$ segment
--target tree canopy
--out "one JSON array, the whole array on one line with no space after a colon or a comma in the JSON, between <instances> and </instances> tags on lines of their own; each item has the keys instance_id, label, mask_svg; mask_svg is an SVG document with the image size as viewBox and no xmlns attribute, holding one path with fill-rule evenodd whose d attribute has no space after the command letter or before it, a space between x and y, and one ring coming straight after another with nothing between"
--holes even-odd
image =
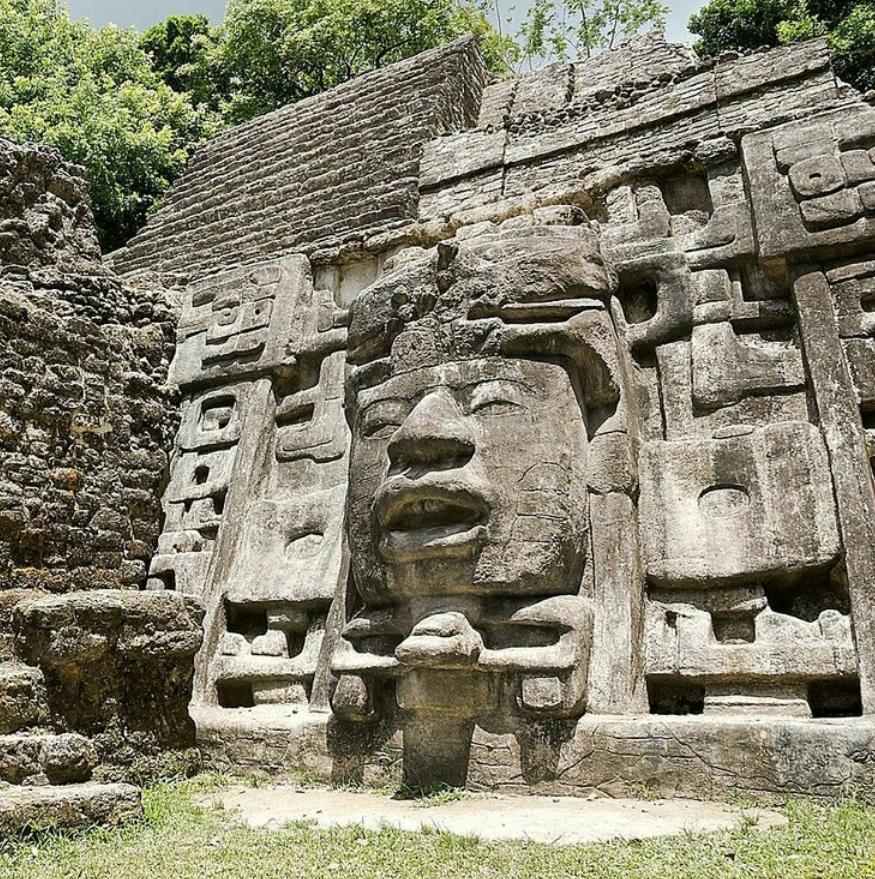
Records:
<instances>
[{"instance_id":1,"label":"tree canopy","mask_svg":"<svg viewBox=\"0 0 875 879\"><path fill-rule=\"evenodd\" d=\"M233 83L228 110L232 121L240 121L327 90L343 82L471 32L478 36L492 70L505 69L504 56L511 43L498 37L479 8L457 0L230 0L225 23L212 55Z\"/></svg>"},{"instance_id":2,"label":"tree canopy","mask_svg":"<svg viewBox=\"0 0 875 879\"><path fill-rule=\"evenodd\" d=\"M713 55L725 50L746 49L787 44L822 36L826 38L837 74L846 81L862 90L875 89L875 0L711 0L689 21L689 30L701 37L695 47L702 55Z\"/></svg>"},{"instance_id":3,"label":"tree canopy","mask_svg":"<svg viewBox=\"0 0 875 879\"><path fill-rule=\"evenodd\" d=\"M519 53L530 63L542 60L588 58L599 51L612 48L643 29L664 27L669 8L658 0L533 0L519 33Z\"/></svg>"},{"instance_id":4,"label":"tree canopy","mask_svg":"<svg viewBox=\"0 0 875 879\"><path fill-rule=\"evenodd\" d=\"M139 47L136 33L111 27L95 30L85 23L74 22L56 0L0 0L0 134L16 141L36 141L58 148L64 157L87 168L94 211L102 243L107 249L121 244L144 222L149 209L181 172L193 146L217 130L219 120L167 86Z\"/></svg>"},{"instance_id":5,"label":"tree canopy","mask_svg":"<svg viewBox=\"0 0 875 879\"><path fill-rule=\"evenodd\" d=\"M230 0L225 21L214 28L204 16L176 14L139 35L134 29L94 28L86 21L73 21L61 0L0 0L0 135L18 141L36 141L58 148L65 158L86 167L100 240L106 250L122 245L143 225L148 215L181 172L194 149L223 128L307 97L470 32L478 38L490 70L503 74L522 59L532 63L576 54L588 55L665 18L666 8L657 0L536 0L520 33L523 46L501 30L504 17L501 0Z\"/></svg>"}]
</instances>

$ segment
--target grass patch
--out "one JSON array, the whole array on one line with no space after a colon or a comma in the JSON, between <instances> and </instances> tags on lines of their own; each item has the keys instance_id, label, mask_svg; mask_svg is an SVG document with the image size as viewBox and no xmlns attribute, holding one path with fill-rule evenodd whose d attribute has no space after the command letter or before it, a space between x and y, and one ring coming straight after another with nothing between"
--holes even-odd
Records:
<instances>
[{"instance_id":1,"label":"grass patch","mask_svg":"<svg viewBox=\"0 0 875 879\"><path fill-rule=\"evenodd\" d=\"M424 786L401 784L395 792L391 794L394 799L414 801L414 807L425 808L439 806L465 799L469 794L462 789L441 783Z\"/></svg>"},{"instance_id":2,"label":"grass patch","mask_svg":"<svg viewBox=\"0 0 875 879\"><path fill-rule=\"evenodd\" d=\"M187 781L157 785L145 791L145 818L115 830L96 829L68 838L44 834L26 841L3 844L0 854L0 877L12 879L223 879L332 879L522 879L780 879L875 879L875 809L851 801L830 807L790 802L784 809L790 821L788 828L763 833L745 823L736 831L700 836L690 835L636 843L617 843L564 848L522 842L492 843L434 832L410 833L389 829L371 833L355 827L321 831L308 824L292 825L279 832L247 829L216 808L193 805L194 799L227 783L222 777L204 776Z\"/></svg>"}]
</instances>

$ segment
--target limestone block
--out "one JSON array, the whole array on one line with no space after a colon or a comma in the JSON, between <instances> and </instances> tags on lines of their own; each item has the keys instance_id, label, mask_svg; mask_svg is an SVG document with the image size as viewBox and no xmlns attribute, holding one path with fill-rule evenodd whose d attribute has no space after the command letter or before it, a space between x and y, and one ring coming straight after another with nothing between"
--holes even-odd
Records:
<instances>
[{"instance_id":1,"label":"limestone block","mask_svg":"<svg viewBox=\"0 0 875 879\"><path fill-rule=\"evenodd\" d=\"M734 682L738 692L745 692L745 684L786 685L794 682L855 676L857 668L850 618L836 610L825 610L816 621L809 622L765 608L751 613L753 630L743 638L736 638L729 627L725 633L714 626L715 615L682 603L662 604L657 602L647 604L647 674L695 679L711 685L720 681ZM717 618L726 619L726 611Z\"/></svg>"},{"instance_id":2,"label":"limestone block","mask_svg":"<svg viewBox=\"0 0 875 879\"><path fill-rule=\"evenodd\" d=\"M190 696L194 657L203 640L203 611L196 599L167 591L140 592L105 590L25 601L17 606L14 619L17 653L45 673L53 727L92 736L103 733L109 725L124 738L136 729L140 746L179 747L191 744L192 731L186 708Z\"/></svg>"},{"instance_id":3,"label":"limestone block","mask_svg":"<svg viewBox=\"0 0 875 879\"><path fill-rule=\"evenodd\" d=\"M503 193L504 174L501 168L493 168L465 177L455 179L440 187L423 192L419 203L419 217L422 222L464 217L467 212L472 212L500 201Z\"/></svg>"},{"instance_id":4,"label":"limestone block","mask_svg":"<svg viewBox=\"0 0 875 879\"><path fill-rule=\"evenodd\" d=\"M816 109L830 110L840 103L842 95L833 72L829 67L800 77L791 77L771 82L765 87L730 98L718 98L718 114L723 131L735 137L758 131L780 122L808 119Z\"/></svg>"},{"instance_id":5,"label":"limestone block","mask_svg":"<svg viewBox=\"0 0 875 879\"><path fill-rule=\"evenodd\" d=\"M737 335L729 322L694 327L692 335L693 401L695 406L706 410L734 404L745 397L786 389L805 387L805 377L800 348L790 342L766 342L760 334Z\"/></svg>"},{"instance_id":6,"label":"limestone block","mask_svg":"<svg viewBox=\"0 0 875 879\"><path fill-rule=\"evenodd\" d=\"M681 336L691 328L693 311L691 276L689 266L681 253L665 251L641 256L624 262L620 271L620 288L618 293L625 325L623 331L628 344L635 350L650 348Z\"/></svg>"},{"instance_id":7,"label":"limestone block","mask_svg":"<svg viewBox=\"0 0 875 879\"><path fill-rule=\"evenodd\" d=\"M875 541L872 524L875 519L875 495L873 491L872 466L859 407L846 363L836 322L833 295L827 277L820 271L802 268L794 278L794 299L799 318L800 334L824 436L829 453L844 552L844 560L856 640L858 646L862 703L867 714L875 710L875 616L872 585L875 580Z\"/></svg>"},{"instance_id":8,"label":"limestone block","mask_svg":"<svg viewBox=\"0 0 875 879\"><path fill-rule=\"evenodd\" d=\"M690 255L691 266L702 267L724 263L730 260L753 255L755 247L749 207L743 203L716 206L706 225L699 230L680 236L679 246Z\"/></svg>"},{"instance_id":9,"label":"limestone block","mask_svg":"<svg viewBox=\"0 0 875 879\"><path fill-rule=\"evenodd\" d=\"M26 727L36 725L46 717L46 698L43 674L38 669L13 662L0 663L0 735L16 732Z\"/></svg>"},{"instance_id":10,"label":"limestone block","mask_svg":"<svg viewBox=\"0 0 875 879\"><path fill-rule=\"evenodd\" d=\"M693 398L692 343L682 340L657 347L656 354L660 372L666 438L670 440L687 440L693 437L700 437L707 440L719 435L728 436L742 431L745 426L752 429L765 423L804 421L809 417L809 400L804 391L745 397L735 404L712 410L705 410L695 407Z\"/></svg>"},{"instance_id":11,"label":"limestone block","mask_svg":"<svg viewBox=\"0 0 875 879\"><path fill-rule=\"evenodd\" d=\"M559 109L570 101L574 84L574 66L564 62L557 62L536 71L523 74L518 81L513 107L513 116L520 116L529 113L536 113Z\"/></svg>"},{"instance_id":12,"label":"limestone block","mask_svg":"<svg viewBox=\"0 0 875 879\"><path fill-rule=\"evenodd\" d=\"M840 264L830 269L827 274L833 296L839 333L843 339L864 336L875 337L875 267L875 261L864 258Z\"/></svg>"},{"instance_id":13,"label":"limestone block","mask_svg":"<svg viewBox=\"0 0 875 879\"><path fill-rule=\"evenodd\" d=\"M202 598L212 553L206 551L194 552L179 551L166 554L154 555L150 564L147 589L175 591L181 594ZM174 550L179 546L178 540L184 536L178 533L170 536L175 543ZM162 536L162 540L166 545L168 541ZM199 537L193 538L199 542Z\"/></svg>"},{"instance_id":14,"label":"limestone block","mask_svg":"<svg viewBox=\"0 0 875 879\"><path fill-rule=\"evenodd\" d=\"M34 784L45 783L59 785L86 782L90 780L92 771L97 764L97 757L94 747L88 739L75 734L49 735L20 734L0 736L0 780L12 784Z\"/></svg>"},{"instance_id":15,"label":"limestone block","mask_svg":"<svg viewBox=\"0 0 875 879\"><path fill-rule=\"evenodd\" d=\"M12 622L15 606L22 601L33 598L41 597L45 594L37 590L21 589L0 590L0 663L14 660L14 634Z\"/></svg>"},{"instance_id":16,"label":"limestone block","mask_svg":"<svg viewBox=\"0 0 875 879\"><path fill-rule=\"evenodd\" d=\"M843 339L842 345L850 370L852 379L859 404L867 411L875 407L875 339L868 338Z\"/></svg>"},{"instance_id":17,"label":"limestone block","mask_svg":"<svg viewBox=\"0 0 875 879\"><path fill-rule=\"evenodd\" d=\"M5 838L12 838L23 829L68 831L96 825L114 826L139 816L142 811L141 796L138 788L122 784L103 785L87 783L66 785L59 787L12 787L0 791L0 828Z\"/></svg>"},{"instance_id":18,"label":"limestone block","mask_svg":"<svg viewBox=\"0 0 875 879\"><path fill-rule=\"evenodd\" d=\"M425 189L434 187L452 179L471 175L503 164L507 133L503 128L493 132L477 130L450 135L430 142L425 145L420 171L420 188Z\"/></svg>"},{"instance_id":19,"label":"limestone block","mask_svg":"<svg viewBox=\"0 0 875 879\"><path fill-rule=\"evenodd\" d=\"M777 127L768 131L747 135L742 142L745 165L751 182L751 194L760 240L761 253L768 258L807 251L829 253L830 249L853 242L867 242L875 236L875 206L869 191L875 170L868 151L875 147L875 112L863 105L816 115L803 123Z\"/></svg>"},{"instance_id":20,"label":"limestone block","mask_svg":"<svg viewBox=\"0 0 875 879\"><path fill-rule=\"evenodd\" d=\"M300 257L290 257L270 265L228 272L193 285L189 288L178 328L179 338L176 354L171 369L171 380L183 386L218 378L225 381L234 377L242 378L279 365L286 356L286 348L294 338L297 342L317 318L317 304L312 298L300 302L302 296L314 296L307 261Z\"/></svg>"},{"instance_id":21,"label":"limestone block","mask_svg":"<svg viewBox=\"0 0 875 879\"><path fill-rule=\"evenodd\" d=\"M342 352L335 352L323 360L320 365L318 381L310 388L292 392L278 401L276 414L277 434L276 458L280 462L311 461L316 465L330 464L345 457L349 443L349 432L343 412L343 387L345 360ZM332 479L327 469L320 478L326 478L326 488Z\"/></svg>"},{"instance_id":22,"label":"limestone block","mask_svg":"<svg viewBox=\"0 0 875 879\"><path fill-rule=\"evenodd\" d=\"M250 386L246 384L225 385L220 389L198 394L184 402L182 408L182 422L175 441L181 451L199 451L204 452L234 445L239 441L244 415L248 408Z\"/></svg>"},{"instance_id":23,"label":"limestone block","mask_svg":"<svg viewBox=\"0 0 875 879\"><path fill-rule=\"evenodd\" d=\"M48 669L80 667L98 663L112 655L128 658L177 658L192 657L200 647L202 611L195 599L170 592L154 592L94 591L22 602L15 610L18 653L29 661Z\"/></svg>"},{"instance_id":24,"label":"limestone block","mask_svg":"<svg viewBox=\"0 0 875 879\"><path fill-rule=\"evenodd\" d=\"M716 86L718 99L725 100L778 81L828 69L830 64L828 49L825 40L815 40L799 45L757 53L735 60L719 62L715 70Z\"/></svg>"},{"instance_id":25,"label":"limestone block","mask_svg":"<svg viewBox=\"0 0 875 879\"><path fill-rule=\"evenodd\" d=\"M747 428L725 438L693 442L649 443L643 447L641 514L647 573L651 580L665 587L684 588L705 583L730 583L757 577L775 577L824 568L836 559L839 549L835 509L825 448L816 427L801 423L783 423L755 429Z\"/></svg>"}]
</instances>

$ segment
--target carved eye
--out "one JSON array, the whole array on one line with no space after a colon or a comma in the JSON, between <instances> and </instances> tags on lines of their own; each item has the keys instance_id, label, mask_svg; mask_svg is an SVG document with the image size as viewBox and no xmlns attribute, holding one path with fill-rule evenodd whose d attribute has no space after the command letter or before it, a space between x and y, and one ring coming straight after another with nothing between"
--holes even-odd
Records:
<instances>
[{"instance_id":1,"label":"carved eye","mask_svg":"<svg viewBox=\"0 0 875 879\"><path fill-rule=\"evenodd\" d=\"M362 415L359 428L360 434L364 439L385 439L391 437L403 422L405 415L403 408L399 401L387 401L372 405Z\"/></svg>"},{"instance_id":2,"label":"carved eye","mask_svg":"<svg viewBox=\"0 0 875 879\"><path fill-rule=\"evenodd\" d=\"M504 382L490 382L478 387L473 394L470 406L470 411L481 415L492 416L509 415L522 409L522 391L517 385Z\"/></svg>"},{"instance_id":3,"label":"carved eye","mask_svg":"<svg viewBox=\"0 0 875 879\"><path fill-rule=\"evenodd\" d=\"M376 420L362 428L362 436L369 439L386 439L393 435L400 425L393 422L383 422Z\"/></svg>"}]
</instances>

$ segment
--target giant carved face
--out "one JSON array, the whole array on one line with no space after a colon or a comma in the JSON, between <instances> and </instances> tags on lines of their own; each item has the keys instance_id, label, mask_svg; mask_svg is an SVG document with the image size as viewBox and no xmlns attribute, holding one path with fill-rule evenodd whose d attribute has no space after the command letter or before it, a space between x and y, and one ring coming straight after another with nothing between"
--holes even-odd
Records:
<instances>
[{"instance_id":1,"label":"giant carved face","mask_svg":"<svg viewBox=\"0 0 875 879\"><path fill-rule=\"evenodd\" d=\"M396 375L358 395L351 466L351 535L361 591L390 601L403 596L469 593L546 594L576 591L580 583L586 522L585 462L586 440L578 399L569 372L559 364L520 359L486 358L452 361Z\"/></svg>"},{"instance_id":2,"label":"giant carved face","mask_svg":"<svg viewBox=\"0 0 875 879\"><path fill-rule=\"evenodd\" d=\"M353 432L350 473L349 530L356 585L368 604L390 604L402 600L448 596L546 596L579 591L588 541L586 399L576 368L557 351L523 351L512 357L495 341L496 314L510 301L511 321L519 321L513 290L536 296L536 306L552 316L567 308L592 308L592 301L579 298L588 291L571 269L582 264L579 244L519 252L503 249L458 254L450 279L439 265L419 265L386 278L357 303L352 326L366 380L354 380L348 402ZM515 282L509 297L500 292L509 277Z\"/></svg>"}]
</instances>

